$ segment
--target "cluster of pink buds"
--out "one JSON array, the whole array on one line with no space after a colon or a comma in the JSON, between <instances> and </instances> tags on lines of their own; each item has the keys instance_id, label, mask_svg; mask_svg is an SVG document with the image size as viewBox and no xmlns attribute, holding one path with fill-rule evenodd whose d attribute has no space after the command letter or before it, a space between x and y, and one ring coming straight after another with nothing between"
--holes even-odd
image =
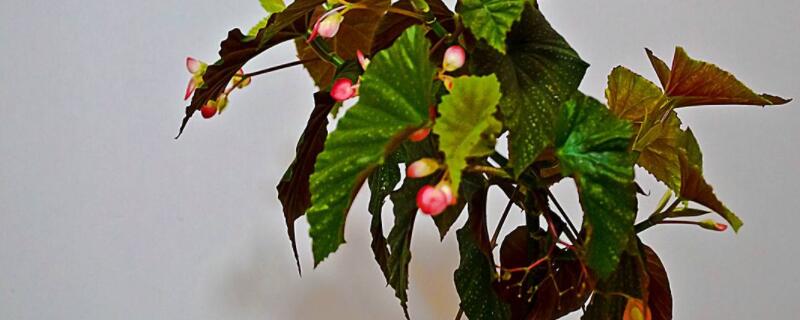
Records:
<instances>
[{"instance_id":1,"label":"cluster of pink buds","mask_svg":"<svg viewBox=\"0 0 800 320\"><path fill-rule=\"evenodd\" d=\"M331 88L330 93L331 97L338 102L342 102L358 95L358 89L360 85L361 78L359 77L358 81L354 84L352 80L348 78L339 78L335 80ZM363 70L366 70L370 62L365 56L361 50L357 50L357 59Z\"/></svg>"},{"instance_id":2,"label":"cluster of pink buds","mask_svg":"<svg viewBox=\"0 0 800 320\"><path fill-rule=\"evenodd\" d=\"M242 89L248 86L252 82L252 77L245 77L244 71L240 68L232 78L230 86L214 100L210 100L200 108L201 115L207 119L212 117L218 113L221 113L226 107L228 102L228 98L231 92L235 89ZM203 86L204 82L203 77L209 64L188 56L186 62L187 69L192 75L186 90L184 99L187 100L190 98L197 88Z\"/></svg>"},{"instance_id":3,"label":"cluster of pink buds","mask_svg":"<svg viewBox=\"0 0 800 320\"><path fill-rule=\"evenodd\" d=\"M416 199L417 205L423 213L433 216L441 214L448 206L456 204L456 197L452 189L450 182L446 179L442 179L436 186L427 185L422 187L418 192ZM419 178L428 176L439 170L441 166L435 159L427 158L422 158L407 166L406 176L409 178Z\"/></svg>"},{"instance_id":4,"label":"cluster of pink buds","mask_svg":"<svg viewBox=\"0 0 800 320\"><path fill-rule=\"evenodd\" d=\"M451 90L453 86L453 77L445 74L445 72L451 72L456 70L460 68L464 65L466 57L465 50L461 46L457 45L451 45L445 52L443 59L442 66L442 70L438 73L439 78L443 81L446 89Z\"/></svg>"}]
</instances>

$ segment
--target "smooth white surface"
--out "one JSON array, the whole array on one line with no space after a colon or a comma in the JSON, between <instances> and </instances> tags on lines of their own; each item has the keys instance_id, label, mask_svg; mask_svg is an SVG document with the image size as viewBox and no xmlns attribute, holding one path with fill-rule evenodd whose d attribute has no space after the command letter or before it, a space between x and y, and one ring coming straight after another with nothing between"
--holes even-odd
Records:
<instances>
[{"instance_id":1,"label":"smooth white surface","mask_svg":"<svg viewBox=\"0 0 800 320\"><path fill-rule=\"evenodd\" d=\"M274 187L293 156L295 142L311 109L313 86L300 67L256 79L248 89L235 94L225 115L211 120L193 119L182 139L174 141L184 105L181 100L188 76L182 63L187 54L213 62L219 42L232 27L249 27L261 18L256 0L228 1L11 1L0 1L0 121L0 319L402 319L402 312L374 262L370 250L365 196L360 196L353 208L347 228L347 244L313 271L305 219L296 224L305 274L298 278ZM693 128L705 153L706 176L722 199L746 221L739 235L719 234L679 226L654 228L644 234L644 241L654 247L667 266L674 293L676 319L790 319L799 311L794 293L800 290L796 241L800 153L798 148L800 108L795 103L781 108L711 107L680 111L685 123ZM675 45L684 45L690 55L717 63L759 91L799 98L800 47L797 43L799 1L587 1L541 0L543 12L591 66L581 89L602 99L606 74L619 63L655 80L642 48L648 46L669 62ZM451 275L459 261L453 234L440 245L432 223L420 217L415 232L411 270L410 312L415 319L451 319L458 308ZM292 46L281 45L247 65L248 71L293 60ZM570 182L557 185L558 197L576 217L578 208ZM663 189L644 176L645 186L657 198ZM490 209L499 214L504 203L494 192ZM642 212L649 212L655 199L642 199ZM517 214L506 226L507 232L522 220Z\"/></svg>"}]
</instances>

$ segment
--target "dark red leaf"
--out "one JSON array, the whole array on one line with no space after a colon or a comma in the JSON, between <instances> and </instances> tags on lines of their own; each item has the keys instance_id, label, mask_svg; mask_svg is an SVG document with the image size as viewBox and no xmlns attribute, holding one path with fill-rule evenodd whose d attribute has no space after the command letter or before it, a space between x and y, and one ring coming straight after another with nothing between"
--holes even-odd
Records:
<instances>
[{"instance_id":1,"label":"dark red leaf","mask_svg":"<svg viewBox=\"0 0 800 320\"><path fill-rule=\"evenodd\" d=\"M661 261L655 252L649 246L641 245L642 252L644 256L645 266L649 279L647 302L652 315L652 320L672 320L672 310L673 302L668 277L665 269Z\"/></svg>"},{"instance_id":2,"label":"dark red leaf","mask_svg":"<svg viewBox=\"0 0 800 320\"><path fill-rule=\"evenodd\" d=\"M322 151L327 134L328 115L336 102L330 96L329 92L318 92L314 94L315 105L306 127L299 140L296 149L296 155L294 161L287 170L277 187L279 200L282 204L288 233L297 264L298 269L300 273L300 264L295 240L294 223L310 206L309 178L313 171L317 156Z\"/></svg>"},{"instance_id":3,"label":"dark red leaf","mask_svg":"<svg viewBox=\"0 0 800 320\"><path fill-rule=\"evenodd\" d=\"M261 53L274 46L302 35L307 28L305 17L316 7L325 2L324 0L297 0L282 11L271 16L266 27L260 30L255 37L249 37L245 35L238 29L234 29L229 32L227 37L221 44L221 48L219 52L220 58L216 63L209 65L203 77L204 85L196 90L190 104L185 110L185 115L182 121L177 138L181 135L193 114L209 101L216 99L226 88L235 74L250 60Z\"/></svg>"}]
</instances>

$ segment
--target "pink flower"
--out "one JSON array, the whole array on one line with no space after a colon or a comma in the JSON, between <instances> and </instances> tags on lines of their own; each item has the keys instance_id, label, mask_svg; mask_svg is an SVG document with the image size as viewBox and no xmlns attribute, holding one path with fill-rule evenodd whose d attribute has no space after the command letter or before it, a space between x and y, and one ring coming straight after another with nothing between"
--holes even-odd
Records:
<instances>
[{"instance_id":1,"label":"pink flower","mask_svg":"<svg viewBox=\"0 0 800 320\"><path fill-rule=\"evenodd\" d=\"M409 135L409 139L413 142L418 142L424 140L430 133L431 132L431 128L423 128L415 131Z\"/></svg>"},{"instance_id":2,"label":"pink flower","mask_svg":"<svg viewBox=\"0 0 800 320\"><path fill-rule=\"evenodd\" d=\"M427 158L423 158L414 162L408 166L406 172L406 176L412 178L419 178L427 176L433 173L439 169L439 163L435 159Z\"/></svg>"},{"instance_id":3,"label":"pink flower","mask_svg":"<svg viewBox=\"0 0 800 320\"><path fill-rule=\"evenodd\" d=\"M363 52L360 49L356 51L358 61L362 68L362 70L366 70L370 62L370 60L364 56Z\"/></svg>"},{"instance_id":4,"label":"pink flower","mask_svg":"<svg viewBox=\"0 0 800 320\"><path fill-rule=\"evenodd\" d=\"M460 68L464 65L466 56L464 49L458 45L453 45L448 48L445 52L442 65L443 69L448 72L454 71Z\"/></svg>"},{"instance_id":5,"label":"pink flower","mask_svg":"<svg viewBox=\"0 0 800 320\"><path fill-rule=\"evenodd\" d=\"M314 25L311 34L305 42L309 43L315 39L318 35L324 38L331 38L336 35L345 16L339 12L347 7L343 6L339 6L327 12L318 18Z\"/></svg>"},{"instance_id":6,"label":"pink flower","mask_svg":"<svg viewBox=\"0 0 800 320\"><path fill-rule=\"evenodd\" d=\"M338 78L332 86L330 94L332 98L339 102L344 101L351 98L356 95L357 86L353 85L352 81L347 78Z\"/></svg>"},{"instance_id":7,"label":"pink flower","mask_svg":"<svg viewBox=\"0 0 800 320\"><path fill-rule=\"evenodd\" d=\"M423 213L433 216L441 214L448 206L448 198L444 191L429 185L426 185L421 188L418 193L416 199L417 205Z\"/></svg>"},{"instance_id":8,"label":"pink flower","mask_svg":"<svg viewBox=\"0 0 800 320\"><path fill-rule=\"evenodd\" d=\"M206 70L208 65L203 62L191 57L187 57L186 64L187 70L193 75L189 82L186 89L185 96L184 100L188 100L197 88L203 85L203 76Z\"/></svg>"}]
</instances>

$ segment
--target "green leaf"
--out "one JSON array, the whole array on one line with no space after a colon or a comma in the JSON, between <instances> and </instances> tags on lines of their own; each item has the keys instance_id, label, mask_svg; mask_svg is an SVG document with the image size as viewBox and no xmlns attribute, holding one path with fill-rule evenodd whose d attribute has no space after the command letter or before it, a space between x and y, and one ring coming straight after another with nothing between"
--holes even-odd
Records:
<instances>
[{"instance_id":1,"label":"green leaf","mask_svg":"<svg viewBox=\"0 0 800 320\"><path fill-rule=\"evenodd\" d=\"M505 39L514 22L518 20L526 4L526 0L464 0L459 3L457 11L462 17L463 24L479 39L484 39L491 46L502 53L506 53L506 46Z\"/></svg>"},{"instance_id":2,"label":"green leaf","mask_svg":"<svg viewBox=\"0 0 800 320\"><path fill-rule=\"evenodd\" d=\"M372 237L371 247L376 261L388 282L389 279L389 272L388 268L389 252L387 246L387 241L383 233L382 216L382 209L384 204L385 198L391 194L395 187L399 182L401 178L401 173L398 165L397 152L388 161L373 172L368 179L368 184L371 194L368 209L372 216L371 225L370 229Z\"/></svg>"},{"instance_id":3,"label":"green leaf","mask_svg":"<svg viewBox=\"0 0 800 320\"><path fill-rule=\"evenodd\" d=\"M561 162L562 172L565 176L570 175L575 178L584 214L584 228L586 232L586 260L588 265L602 277L609 275L615 268L619 261L619 257L634 232L633 226L637 208L634 182L634 159L628 150L632 133L631 124L612 115L608 109L595 99L578 94L566 103L557 125L556 154Z\"/></svg>"},{"instance_id":4,"label":"green leaf","mask_svg":"<svg viewBox=\"0 0 800 320\"><path fill-rule=\"evenodd\" d=\"M286 6L283 0L259 0L260 3L263 9L268 13L276 13L282 11L286 8Z\"/></svg>"},{"instance_id":5,"label":"green leaf","mask_svg":"<svg viewBox=\"0 0 800 320\"><path fill-rule=\"evenodd\" d=\"M388 258L388 283L395 291L395 295L399 299L405 315L407 319L409 318L407 302L408 300L407 292L409 280L409 265L411 258L411 251L410 249L414 223L418 209L415 202L416 196L420 188L427 183L421 179L406 179L400 189L392 193L391 198L394 208L394 214L395 216L394 225L389 235L388 240L391 252Z\"/></svg>"},{"instance_id":6,"label":"green leaf","mask_svg":"<svg viewBox=\"0 0 800 320\"><path fill-rule=\"evenodd\" d=\"M683 135L684 139L683 150L679 156L681 172L681 177L680 194L681 198L693 201L703 205L716 212L730 224L734 231L738 231L742 227L743 223L738 216L723 204L716 196L711 185L706 182L702 173L702 155L698 144L691 130L686 130Z\"/></svg>"},{"instance_id":7,"label":"green leaf","mask_svg":"<svg viewBox=\"0 0 800 320\"><path fill-rule=\"evenodd\" d=\"M522 14L520 21L514 24L506 40L508 52L504 55L485 45L479 45L469 60L475 73L481 75L495 73L501 82L502 96L500 107L504 124L509 130L509 155L513 173L517 178L538 157L541 152L553 143L553 124L564 101L568 100L576 90L588 66L568 44L550 25L539 11L528 4Z\"/></svg>"},{"instance_id":8,"label":"green leaf","mask_svg":"<svg viewBox=\"0 0 800 320\"><path fill-rule=\"evenodd\" d=\"M656 85L645 78L622 66L615 67L608 77L608 86L605 93L608 102L608 106L613 113L621 118L633 121L642 121L649 116L652 116L665 104L666 100L661 90Z\"/></svg>"},{"instance_id":9,"label":"green leaf","mask_svg":"<svg viewBox=\"0 0 800 320\"><path fill-rule=\"evenodd\" d=\"M498 297L493 287L498 278L491 255L485 221L486 215L486 209L485 205L487 188L476 193L470 203L470 217L466 225L461 229L457 231L457 238L459 243L460 261L458 269L454 273L454 279L457 291L461 300L461 307L468 319L475 320L495 319L500 320L510 319L510 307Z\"/></svg>"},{"instance_id":10,"label":"green leaf","mask_svg":"<svg viewBox=\"0 0 800 320\"><path fill-rule=\"evenodd\" d=\"M449 171L453 189L458 191L461 180L461 172L467 167L467 159L488 155L493 152L497 137L503 125L494 117L500 97L500 84L494 75L484 76L485 77L467 76L458 77L453 80L453 88L450 94L443 97L438 109L440 115L433 128L433 132L439 136L439 148L445 155L445 163Z\"/></svg>"},{"instance_id":11,"label":"green leaf","mask_svg":"<svg viewBox=\"0 0 800 320\"><path fill-rule=\"evenodd\" d=\"M263 18L255 25L249 30L247 35L251 37L255 37L261 29L263 29L268 23L270 16L271 15L268 15Z\"/></svg>"},{"instance_id":12,"label":"green leaf","mask_svg":"<svg viewBox=\"0 0 800 320\"><path fill-rule=\"evenodd\" d=\"M323 146L328 133L326 127L328 123L327 117L335 103L328 92L316 92L314 96L315 106L304 130L297 144L295 159L286 171L277 187L279 199L282 205L287 229L299 272L300 272L300 263L295 238L294 222L306 212L310 205L311 197L309 189L309 178L314 168L314 164L320 152L322 152Z\"/></svg>"},{"instance_id":13,"label":"green leaf","mask_svg":"<svg viewBox=\"0 0 800 320\"><path fill-rule=\"evenodd\" d=\"M681 180L681 167L679 159L680 155L683 151L681 148L683 137L683 133L680 127L681 123L675 112L670 112L664 121L656 124L647 130L648 134L639 140L640 142L644 140L650 140L639 147L640 152L636 163L651 173L658 180L664 183L671 189L676 191L680 190Z\"/></svg>"},{"instance_id":14,"label":"green leaf","mask_svg":"<svg viewBox=\"0 0 800 320\"><path fill-rule=\"evenodd\" d=\"M307 213L315 262L316 266L344 242L345 218L355 195L370 172L383 163L386 155L393 151L406 136L427 122L429 105L432 101L432 85L435 69L428 59L429 44L421 27L412 27L405 32L392 47L377 54L362 78L359 101L339 120L336 130L330 134L325 144L324 151L319 155L311 181L312 206Z\"/></svg>"},{"instance_id":15,"label":"green leaf","mask_svg":"<svg viewBox=\"0 0 800 320\"><path fill-rule=\"evenodd\" d=\"M677 107L704 105L756 105L760 106L785 104L792 100L766 94L757 94L731 74L710 63L690 58L682 47L676 47L671 70L666 68L665 63L647 50L648 55L664 87L665 94L674 100Z\"/></svg>"}]
</instances>

